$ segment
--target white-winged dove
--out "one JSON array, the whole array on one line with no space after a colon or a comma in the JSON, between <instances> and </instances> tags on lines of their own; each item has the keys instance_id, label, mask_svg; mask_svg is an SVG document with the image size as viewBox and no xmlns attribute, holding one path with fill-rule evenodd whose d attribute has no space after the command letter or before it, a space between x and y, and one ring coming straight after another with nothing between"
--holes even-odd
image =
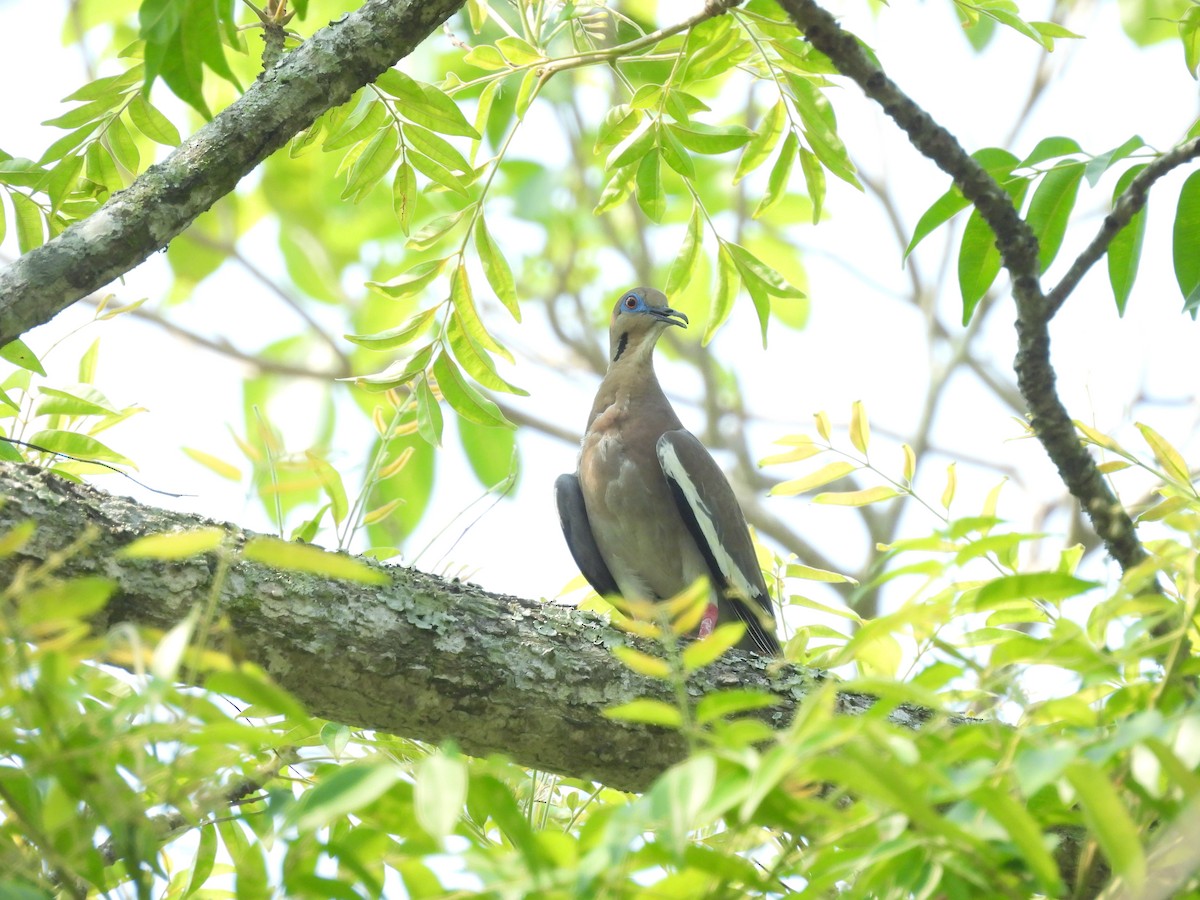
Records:
<instances>
[{"instance_id":1,"label":"white-winged dove","mask_svg":"<svg viewBox=\"0 0 1200 900\"><path fill-rule=\"evenodd\" d=\"M742 620L748 629L740 647L771 655L780 654L771 603L742 511L724 474L702 444L682 426L655 376L652 357L658 337L671 325L686 327L687 316L669 307L665 294L653 288L639 287L625 292L615 305L610 324L610 363L590 412L576 474L565 474L556 479L555 492L562 527L570 550L583 575L599 594L651 601L669 599L702 576L709 578L713 596L698 630L703 637L720 621Z\"/></svg>"}]
</instances>

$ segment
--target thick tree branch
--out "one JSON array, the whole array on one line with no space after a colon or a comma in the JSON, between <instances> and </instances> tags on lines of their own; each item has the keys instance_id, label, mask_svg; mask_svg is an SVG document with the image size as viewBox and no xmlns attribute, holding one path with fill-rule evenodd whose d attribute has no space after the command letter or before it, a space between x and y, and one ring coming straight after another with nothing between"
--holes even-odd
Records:
<instances>
[{"instance_id":1,"label":"thick tree branch","mask_svg":"<svg viewBox=\"0 0 1200 900\"><path fill-rule=\"evenodd\" d=\"M633 640L594 615L490 592L400 567L387 567L391 583L376 587L272 568L236 559L220 589L220 606L245 652L317 715L350 725L431 741L454 740L465 752L481 756L500 751L523 765L594 780L631 791L645 788L657 774L687 754L680 734L604 718L603 710L643 695L674 702L663 682L639 677L615 660L608 648ZM67 557L56 571L58 577L102 576L116 581L118 590L94 625L103 632L122 622L167 630L210 595L218 566L211 554L167 563L121 558L118 550L140 536L212 525L200 517L143 506L31 467L0 463L0 535L26 520L36 522L36 531L19 553L0 559L0 583L11 583L25 565L44 563L87 534L87 550ZM763 658L733 655L697 674L689 687L694 696L734 684L771 690L780 700L767 718L778 725L790 720L798 703L827 677L821 672L774 664ZM845 694L838 701L845 712L862 712L874 702L868 697ZM929 711L900 709L892 717L903 725L918 726ZM237 547L252 534L229 524L230 543Z\"/></svg>"},{"instance_id":2,"label":"thick tree branch","mask_svg":"<svg viewBox=\"0 0 1200 900\"><path fill-rule=\"evenodd\" d=\"M67 306L128 271L180 234L194 219L235 188L240 179L326 110L346 102L355 92L409 53L462 5L462 0L368 0L361 8L315 33L309 40L265 72L232 104L189 138L163 162L147 169L129 188L114 195L101 209L0 271L0 346L45 322Z\"/></svg>"},{"instance_id":3,"label":"thick tree branch","mask_svg":"<svg viewBox=\"0 0 1200 900\"><path fill-rule=\"evenodd\" d=\"M1011 275L1017 310L1018 353L1014 365L1020 391L1030 412L1032 428L1073 496L1077 498L1112 557L1127 571L1147 557L1130 519L1077 435L1071 418L1057 393L1051 357L1048 326L1051 310L1039 280L1038 244L1035 235L995 180L965 151L951 133L937 123L872 62L854 37L840 28L833 16L812 0L779 0L780 4L813 45L831 59L837 70L857 83L904 130L913 146L947 172L995 233L1003 264Z\"/></svg>"}]
</instances>

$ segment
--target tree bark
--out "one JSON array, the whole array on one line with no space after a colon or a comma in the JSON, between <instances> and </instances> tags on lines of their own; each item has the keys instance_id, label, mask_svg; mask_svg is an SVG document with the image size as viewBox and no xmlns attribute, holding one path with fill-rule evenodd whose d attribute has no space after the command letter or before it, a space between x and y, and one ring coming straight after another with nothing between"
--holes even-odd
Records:
<instances>
[{"instance_id":1,"label":"tree bark","mask_svg":"<svg viewBox=\"0 0 1200 900\"><path fill-rule=\"evenodd\" d=\"M664 729L614 721L602 715L610 707L645 695L674 702L664 682L638 676L614 658L609 648L637 641L594 614L490 592L407 568L367 562L386 571L391 581L381 587L269 567L240 559L236 552L219 586L219 613L228 618L244 655L262 667L318 717L433 742L451 739L472 756L502 752L521 764L636 791L687 753L681 735ZM0 463L0 535L27 520L37 524L33 535L17 553L0 559L0 582L11 583L25 566L52 563L59 578L102 576L118 588L93 625L101 634L122 623L168 630L209 598L219 571L214 553L170 561L124 558L117 551L139 537L213 525L201 517L144 506L29 466ZM805 695L828 677L824 673L733 653L693 676L688 688L693 696L731 685L763 688L777 695L780 704L764 715L775 725L786 724ZM848 713L869 708L873 699L845 694L840 702ZM914 727L929 716L926 710L898 711L897 720ZM223 525L234 548L256 535L232 525ZM83 538L83 549L63 555L64 550Z\"/></svg>"},{"instance_id":2,"label":"tree bark","mask_svg":"<svg viewBox=\"0 0 1200 900\"><path fill-rule=\"evenodd\" d=\"M238 99L180 145L166 160L147 169L125 190L113 195L99 210L0 271L0 347L50 319L66 307L132 269L187 228L194 219L235 188L241 178L327 110L346 102L355 92L412 51L462 5L463 0L368 0L361 8L323 28L265 72Z\"/></svg>"}]
</instances>

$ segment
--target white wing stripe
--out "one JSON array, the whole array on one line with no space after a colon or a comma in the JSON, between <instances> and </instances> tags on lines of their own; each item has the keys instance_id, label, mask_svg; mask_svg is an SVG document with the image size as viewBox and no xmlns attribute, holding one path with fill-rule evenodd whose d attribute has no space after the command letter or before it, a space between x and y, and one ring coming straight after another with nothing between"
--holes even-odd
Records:
<instances>
[{"instance_id":1,"label":"white wing stripe","mask_svg":"<svg viewBox=\"0 0 1200 900\"><path fill-rule=\"evenodd\" d=\"M701 530L713 558L728 582L746 599L754 599L757 593L752 580L728 553L720 539L719 532L708 507L698 492L685 467L680 460L671 440L660 440L657 446L658 456L665 475L678 485Z\"/></svg>"}]
</instances>

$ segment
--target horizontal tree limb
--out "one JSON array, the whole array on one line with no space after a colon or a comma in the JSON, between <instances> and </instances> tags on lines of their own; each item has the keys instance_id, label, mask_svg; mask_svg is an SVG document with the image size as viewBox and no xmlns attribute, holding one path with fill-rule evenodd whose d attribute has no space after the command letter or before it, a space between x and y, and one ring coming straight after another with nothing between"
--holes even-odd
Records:
<instances>
[{"instance_id":1,"label":"horizontal tree limb","mask_svg":"<svg viewBox=\"0 0 1200 900\"><path fill-rule=\"evenodd\" d=\"M305 704L311 714L346 724L434 742L451 739L472 756L502 753L527 766L598 781L625 790L640 790L687 752L682 736L664 729L609 720L604 710L644 695L672 701L664 682L638 676L614 658L609 648L637 641L592 613L498 594L403 567L369 563L386 571L391 581L381 587L269 567L237 558L220 587L220 613L228 618L244 653ZM202 517L145 506L31 467L2 462L0 466L0 534L27 520L37 524L33 537L15 555L0 559L0 580L10 584L22 566L44 564L87 535L84 549L65 556L55 570L59 577L101 576L116 581L118 589L95 624L100 633L124 623L167 630L209 597L218 568L212 553L181 560L163 561L120 557L121 548L142 536L212 526ZM693 676L689 691L694 695L737 684L770 690L780 703L765 715L778 726L790 721L798 703L828 676L821 672L733 653ZM845 693L839 702L847 713L870 708L873 698ZM916 727L929 713L915 709L893 713L898 722ZM232 525L224 525L235 546L256 535Z\"/></svg>"}]
</instances>

